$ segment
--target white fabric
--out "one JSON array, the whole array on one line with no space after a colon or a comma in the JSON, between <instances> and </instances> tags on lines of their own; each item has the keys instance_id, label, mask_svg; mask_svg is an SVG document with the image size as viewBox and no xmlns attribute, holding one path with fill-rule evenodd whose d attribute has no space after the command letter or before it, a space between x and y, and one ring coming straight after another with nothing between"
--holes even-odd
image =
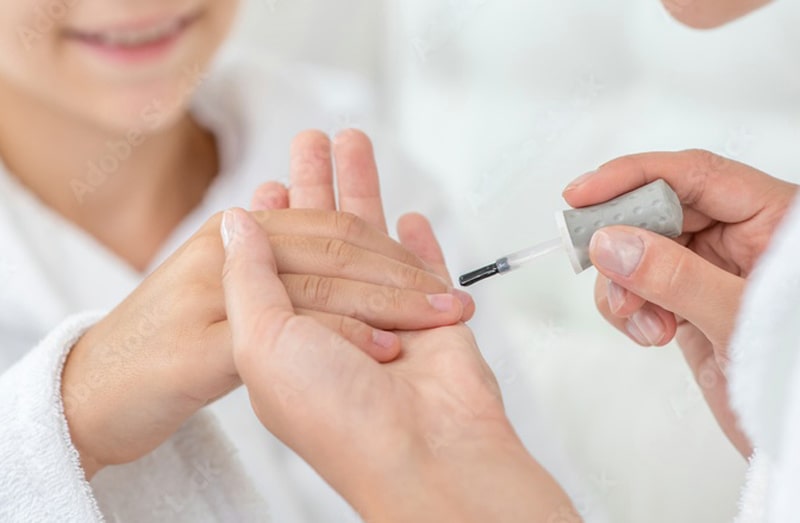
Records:
<instances>
[{"instance_id":1,"label":"white fabric","mask_svg":"<svg viewBox=\"0 0 800 523\"><path fill-rule=\"evenodd\" d=\"M220 434L209 412L194 417L180 432L151 455L135 463L104 470L93 479L89 492L76 470L66 475L58 470L78 467L65 433L51 427L38 433L40 424L1 394L0 421L15 419L14 424L0 423L0 441L14 441L6 433L31 434L29 458L15 454L13 444L0 445L1 462L14 463L15 470L28 471L27 484L53 485L53 498L40 497L41 511L32 513L26 497L6 496L15 479L0 468L0 521L51 520L78 513L75 520L97 521L92 494L105 518L114 521L256 521L269 517L273 522L346 522L359 520L345 502L306 464L263 429L251 410L246 392L242 388L209 407L228 439ZM0 390L14 389L20 397L38 397L46 418L56 425L64 423L56 393L59 372L58 363L81 330L65 319L81 311L110 310L138 285L143 277L93 239L46 208L0 168L0 373ZM357 126L377 135L368 118L371 108L368 90L350 77L297 66L254 67L248 58L233 52L203 81L193 107L197 117L216 133L221 149L222 171L197 209L179 226L153 262L152 270L215 212L233 206L248 206L253 190L265 180L287 178L289 142L301 129L318 128L331 133L343 127ZM460 249L445 221L446 211L439 206L441 192L412 166L391 153L378 136L376 147L390 223L403 211L417 210L430 214L449 254ZM531 391L524 379L501 379L508 410L528 448L543 459L575 497L586 498L530 406ZM493 334L499 330L486 312L487 302L479 297L486 334L481 336L480 319L476 324L487 359L501 377L519 366L510 345ZM240 460L253 483L249 488L237 465ZM46 458L59 463L60 468L44 466ZM53 333L34 352L30 350L49 333ZM252 489L265 497L266 509ZM15 387L22 375L27 387ZM83 498L60 493L83 492Z\"/></svg>"},{"instance_id":2,"label":"white fabric","mask_svg":"<svg viewBox=\"0 0 800 523\"><path fill-rule=\"evenodd\" d=\"M772 523L796 522L800 511L796 489L800 484L800 376L800 240L800 200L776 235L772 245L753 274L740 316L740 321L732 348L732 361L730 377L731 400L740 417L741 424L758 451L751 468L742 498L740 522L765 521Z\"/></svg>"}]
</instances>

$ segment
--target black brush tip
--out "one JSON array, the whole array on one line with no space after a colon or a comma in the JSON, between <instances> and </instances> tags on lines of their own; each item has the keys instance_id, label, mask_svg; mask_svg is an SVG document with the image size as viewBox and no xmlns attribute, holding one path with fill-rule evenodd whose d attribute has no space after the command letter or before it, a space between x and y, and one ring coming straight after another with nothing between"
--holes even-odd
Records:
<instances>
[{"instance_id":1,"label":"black brush tip","mask_svg":"<svg viewBox=\"0 0 800 523\"><path fill-rule=\"evenodd\" d=\"M496 263L493 263L477 270L470 272L459 277L459 282L461 286L467 287L486 279L501 273Z\"/></svg>"}]
</instances>

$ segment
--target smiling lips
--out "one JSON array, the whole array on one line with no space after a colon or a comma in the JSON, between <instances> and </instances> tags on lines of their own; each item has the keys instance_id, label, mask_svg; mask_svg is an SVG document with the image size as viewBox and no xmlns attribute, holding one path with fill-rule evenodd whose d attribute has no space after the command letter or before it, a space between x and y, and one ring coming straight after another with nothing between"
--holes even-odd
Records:
<instances>
[{"instance_id":1,"label":"smiling lips","mask_svg":"<svg viewBox=\"0 0 800 523\"><path fill-rule=\"evenodd\" d=\"M110 53L117 58L125 58L125 54L130 58L142 58L149 57L161 50L165 50L191 25L198 19L199 15L189 15L164 21L144 27L134 28L119 28L93 32L74 30L69 30L65 33L66 37L101 52Z\"/></svg>"}]
</instances>

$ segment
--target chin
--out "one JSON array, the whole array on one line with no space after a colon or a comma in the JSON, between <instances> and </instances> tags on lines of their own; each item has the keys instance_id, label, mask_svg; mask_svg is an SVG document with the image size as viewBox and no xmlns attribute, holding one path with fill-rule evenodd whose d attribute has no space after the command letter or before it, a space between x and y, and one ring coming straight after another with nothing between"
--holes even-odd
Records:
<instances>
[{"instance_id":1,"label":"chin","mask_svg":"<svg viewBox=\"0 0 800 523\"><path fill-rule=\"evenodd\" d=\"M187 82L173 82L145 87L129 88L105 93L92 97L95 102L88 106L84 105L75 109L83 114L85 120L96 123L100 127L116 134L139 133L143 135L156 134L173 126L187 115L191 99L198 84Z\"/></svg>"}]
</instances>

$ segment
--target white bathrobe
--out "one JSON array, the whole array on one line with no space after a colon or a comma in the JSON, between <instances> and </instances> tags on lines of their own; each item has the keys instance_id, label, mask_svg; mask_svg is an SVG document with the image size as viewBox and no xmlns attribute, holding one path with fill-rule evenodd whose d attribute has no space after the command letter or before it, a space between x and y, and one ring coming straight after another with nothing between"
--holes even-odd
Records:
<instances>
[{"instance_id":1,"label":"white bathrobe","mask_svg":"<svg viewBox=\"0 0 800 523\"><path fill-rule=\"evenodd\" d=\"M68 434L59 382L64 360L76 338L124 298L144 278L93 239L49 210L0 167L0 521L213 521L346 522L358 520L353 511L300 460L267 433L252 414L242 389L193 417L175 436L147 457L129 465L107 468L87 484ZM193 111L216 135L221 146L222 172L199 207L179 227L154 261L151 271L214 212L232 206L246 206L255 187L264 180L286 178L290 138L307 127L331 131L354 124L370 131L368 95L357 81L308 69L276 67L269 73L242 66L220 68L203 80ZM785 356L800 348L797 323L784 318L798 309L797 265L788 257L782 260L776 245L772 264L795 277L791 293L777 275L771 280L783 294L782 305L770 305L778 315L763 317L756 290L744 310L768 324L754 323L740 330L741 373L733 383L743 390L769 391L773 372L783 376L787 395L770 399L783 401L780 411L759 409L769 398L745 392L735 395L751 434L771 463L763 467L776 478L787 477L800 468L797 453L784 443L800 428L800 402L784 398L800 398L800 379L789 381L790 369L758 358L769 346ZM437 189L398 158L389 159L378 141L378 154L390 218L405 210L420 210L431 214L450 255L459 248L445 226L444 210L437 207ZM501 381L508 413L529 449L550 468L575 499L587 499L532 409L522 373ZM499 374L517 367L516 357L504 340L480 334L498 328L489 320L487 329L476 325L486 358ZM766 501L763 475L756 474L744 502L745 512L761 511ZM792 494L777 478L771 485L769 501L780 511ZM769 271L761 271L760 288L769 294ZM798 209L793 238L800 237L800 213ZM798 249L787 232L784 249ZM592 510L591 521L604 521L601 511ZM786 432L787 438L773 441L767 436ZM477 291L486 321L486 300ZM770 426L764 437L754 427ZM769 330L772 319L784 330ZM788 329L794 329L794 341L790 344ZM788 397L789 382L797 389ZM794 376L800 375L795 361Z\"/></svg>"},{"instance_id":2,"label":"white bathrobe","mask_svg":"<svg viewBox=\"0 0 800 523\"><path fill-rule=\"evenodd\" d=\"M49 210L0 166L0 521L210 521L347 522L359 520L352 510L302 461L265 431L253 414L242 388L193 417L176 435L149 456L129 465L106 468L87 484L68 434L59 384L63 362L75 340L138 285L143 277L88 235ZM153 263L150 272L217 211L233 206L247 207L254 189L265 180L287 178L290 139L304 129L317 128L330 132L349 126L359 126L374 135L377 130L369 123L369 95L361 83L348 76L296 66L243 64L229 59L203 80L193 104L195 115L215 133L221 148L222 170L199 207L177 228ZM376 146L389 220L410 209L427 213L433 220L448 253L460 250L446 224L446 212L439 207L438 189L410 165L376 140ZM552 468L565 471L558 479L570 486L576 484L547 436L546 427L539 426L528 402L531 394L522 378L503 382L507 410L526 444ZM484 342L486 359L501 373L518 367L509 344L495 338ZM66 398L66 406L80 399L78 391ZM103 198L101 191L86 198Z\"/></svg>"},{"instance_id":3,"label":"white bathrobe","mask_svg":"<svg viewBox=\"0 0 800 523\"><path fill-rule=\"evenodd\" d=\"M781 523L800 521L800 501L798 497L800 486L800 199L776 235L771 247L762 259L752 276L733 345L730 378L731 400L743 427L757 450L753 459L741 503L740 523L759 522Z\"/></svg>"}]
</instances>

